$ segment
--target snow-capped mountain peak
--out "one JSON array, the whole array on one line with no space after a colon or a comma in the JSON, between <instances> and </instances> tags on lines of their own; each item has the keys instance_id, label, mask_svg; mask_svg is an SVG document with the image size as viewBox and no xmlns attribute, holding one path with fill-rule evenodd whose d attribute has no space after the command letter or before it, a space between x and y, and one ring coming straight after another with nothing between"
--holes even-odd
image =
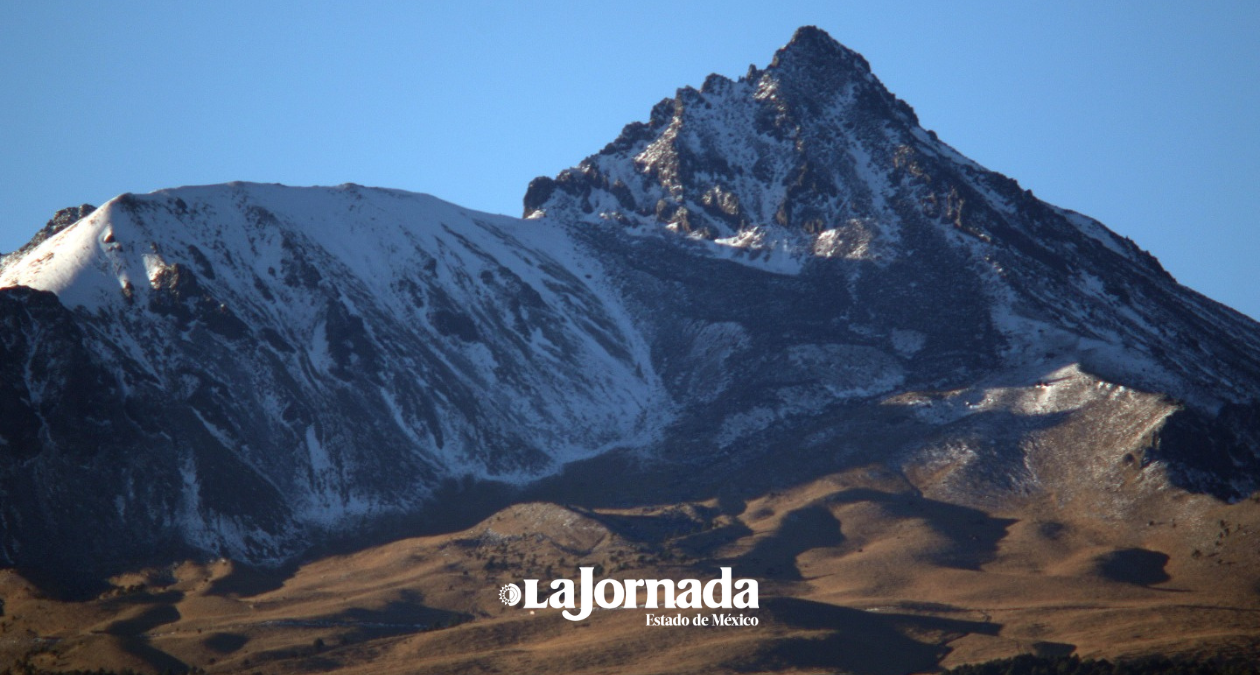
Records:
<instances>
[{"instance_id":1,"label":"snow-capped mountain peak","mask_svg":"<svg viewBox=\"0 0 1260 675\"><path fill-rule=\"evenodd\" d=\"M480 481L523 486L579 460L609 455L624 462L581 474L593 490L637 466L673 462L676 474L642 493L744 480L780 485L864 463L883 463L917 479L916 489L958 501L1021 499L1050 492L1110 514L1168 487L1238 499L1260 483L1260 325L1177 284L1149 254L1085 216L1041 202L1013 180L979 166L919 126L912 110L878 82L864 59L815 28L802 28L768 65L735 80L715 75L662 101L599 152L553 178L536 178L526 191L524 220L478 213L425 195L356 186L302 188L238 183L123 195L98 208L61 212L28 246L0 261L0 556L23 565L110 567L190 548L258 562L286 560L320 538L386 517L461 506L434 502Z\"/></svg>"}]
</instances>

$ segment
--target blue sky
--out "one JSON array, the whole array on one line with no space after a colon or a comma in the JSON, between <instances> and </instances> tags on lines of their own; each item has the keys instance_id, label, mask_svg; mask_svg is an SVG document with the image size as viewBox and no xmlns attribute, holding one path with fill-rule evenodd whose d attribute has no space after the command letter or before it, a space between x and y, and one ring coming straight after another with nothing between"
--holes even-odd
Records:
<instances>
[{"instance_id":1,"label":"blue sky","mask_svg":"<svg viewBox=\"0 0 1260 675\"><path fill-rule=\"evenodd\" d=\"M816 24L865 56L886 85L915 108L923 124L972 159L1015 178L1047 201L1091 215L1155 254L1181 282L1257 318L1260 311L1260 3L1252 2L666 2L604 3L410 2L75 2L0 0L0 251L18 248L57 208L171 186L244 180L302 185L352 182L425 192L476 209L517 215L528 180L573 165L614 138L625 123L645 119L653 103L715 71L733 77L766 63L799 25Z\"/></svg>"}]
</instances>

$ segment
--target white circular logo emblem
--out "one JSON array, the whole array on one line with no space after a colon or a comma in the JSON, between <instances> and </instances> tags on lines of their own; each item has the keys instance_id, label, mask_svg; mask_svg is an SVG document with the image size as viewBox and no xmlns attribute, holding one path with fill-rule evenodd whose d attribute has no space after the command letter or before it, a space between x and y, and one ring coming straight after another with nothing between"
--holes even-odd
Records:
<instances>
[{"instance_id":1,"label":"white circular logo emblem","mask_svg":"<svg viewBox=\"0 0 1260 675\"><path fill-rule=\"evenodd\" d=\"M512 606L517 604L521 599L522 594L520 588L512 582L503 586L499 591L499 598L505 605Z\"/></svg>"}]
</instances>

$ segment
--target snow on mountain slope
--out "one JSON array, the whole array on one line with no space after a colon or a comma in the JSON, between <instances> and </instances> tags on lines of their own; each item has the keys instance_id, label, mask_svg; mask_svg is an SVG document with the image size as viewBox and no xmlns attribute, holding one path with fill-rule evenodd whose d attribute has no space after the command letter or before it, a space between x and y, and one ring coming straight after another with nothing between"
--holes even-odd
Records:
<instances>
[{"instance_id":1,"label":"snow on mountain slope","mask_svg":"<svg viewBox=\"0 0 1260 675\"><path fill-rule=\"evenodd\" d=\"M1085 216L1041 202L1013 180L979 166L919 126L912 109L882 87L864 59L814 27L801 28L765 69L753 68L736 82L713 74L699 90L687 86L654 107L647 123L630 123L616 140L572 169L533 181L524 200L525 218L560 220L589 228L622 230L633 237L660 238L714 260L732 260L756 271L799 277L810 293L826 295L833 328L820 347L838 355L836 343L874 348L865 361L895 363L904 373L889 380L887 367L868 371L868 396L896 387L958 387L994 371L1048 374L1071 362L1102 379L1169 398L1170 431L1194 417L1194 432L1164 434L1164 451L1180 456L1182 482L1221 494L1246 494L1260 466L1260 427L1235 420L1260 418L1260 325L1176 283L1149 254ZM750 405L730 429L762 426L799 407L799 396L779 391L780 405ZM780 335L776 348L792 348L800 333ZM850 359L833 357L815 365L833 369ZM1174 438L1190 446L1173 452ZM1231 470L1250 477L1238 483Z\"/></svg>"},{"instance_id":2,"label":"snow on mountain slope","mask_svg":"<svg viewBox=\"0 0 1260 675\"><path fill-rule=\"evenodd\" d=\"M128 480L174 484L180 504L153 503L131 493L107 496L112 518L148 509L156 522L169 509L198 546L239 556L282 555L287 547L266 524L227 523L243 506L236 473L244 471L284 514L284 530L336 525L351 517L414 509L442 479L461 476L519 482L552 472L562 463L617 447L646 444L669 417L672 407L655 375L644 341L604 283L604 270L555 223L530 223L466 210L428 196L353 186L305 189L233 183L121 196L4 265L0 287L22 286L54 293L83 329L83 346L119 396L147 408L129 415L140 437L154 441L171 455L151 466L104 451L91 460L132 463ZM44 412L60 403L37 396L42 383L29 370L10 386L36 421L23 434L0 430L7 443L57 448ZM5 470L30 475L54 470L54 451ZM181 408L178 423L158 411L169 406Z\"/></svg>"},{"instance_id":3,"label":"snow on mountain slope","mask_svg":"<svg viewBox=\"0 0 1260 675\"><path fill-rule=\"evenodd\" d=\"M601 475L598 462L579 471L589 490L627 479L625 466L670 466L669 479L641 486L645 496L768 490L867 463L894 467L923 492L957 503L998 503L1052 494L1101 517L1121 518L1143 498L1175 488L1235 500L1260 488L1260 325L1175 283L1152 257L1087 217L1040 202L1013 180L983 169L920 127L911 109L881 86L863 59L815 28L804 28L763 68L735 81L712 75L699 90L685 87L576 168L530 183L523 220L477 213L423 195L354 186L304 188L243 184L180 188L62 212L25 248L0 260L0 551L6 561L78 574L191 552L265 563L289 559L321 539L390 517L464 508L435 498L481 479L522 484L555 473L567 461L604 455L632 459Z\"/></svg>"},{"instance_id":4,"label":"snow on mountain slope","mask_svg":"<svg viewBox=\"0 0 1260 675\"><path fill-rule=\"evenodd\" d=\"M552 217L595 225L622 226L633 232L664 230L708 243L709 253L780 273L797 273L813 259L840 259L852 283L870 270L879 273L899 264L926 265L927 247L948 247L978 284L1012 359L1043 352L1062 340L1076 340L1101 369L1136 378L1206 409L1256 397L1257 360L1244 354L1260 350L1255 323L1176 284L1152 257L1089 218L1039 202L1010 179L978 166L920 127L912 109L881 86L861 56L841 46L820 30L804 27L767 67L734 81L713 74L699 90L688 87L653 107L650 122L629 124L615 142L558 177L535 179L525 200L526 218ZM1211 354L1210 359L1160 359L1161 344L1171 342ZM1207 323L1215 326L1230 339L1207 345L1193 335ZM1232 376L1240 367L1247 373L1245 386ZM1228 367L1214 367L1217 356L1226 358ZM1234 341L1248 340L1241 353Z\"/></svg>"}]
</instances>

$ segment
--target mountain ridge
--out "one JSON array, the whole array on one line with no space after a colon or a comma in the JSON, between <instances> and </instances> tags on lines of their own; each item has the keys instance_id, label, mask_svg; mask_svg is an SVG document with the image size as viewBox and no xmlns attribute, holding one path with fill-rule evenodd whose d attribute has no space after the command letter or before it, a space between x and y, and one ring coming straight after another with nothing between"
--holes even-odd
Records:
<instances>
[{"instance_id":1,"label":"mountain ridge","mask_svg":"<svg viewBox=\"0 0 1260 675\"><path fill-rule=\"evenodd\" d=\"M941 247L961 253L949 266L975 268L971 292L988 295L990 323L1006 341L1002 358L1017 366L1022 353L1055 351L1033 336L1059 333L1049 341L1076 341L1083 365L1107 378L1152 391L1162 391L1211 418L1228 408L1227 418L1250 416L1258 392L1254 385L1238 387L1236 373L1254 383L1260 349L1255 321L1177 284L1152 255L1086 216L1041 202L1012 179L979 166L919 126L911 108L883 88L862 59L814 27L801 29L765 70L753 69L737 82L711 75L700 90L686 88L653 108L650 122L629 124L618 140L555 178L537 178L525 198L525 217L554 216L580 223L614 223L634 232L659 228L708 243L710 252L769 270L794 273L824 257L847 259L846 284L860 286L864 274L893 282L868 292L867 303L878 307L883 288L919 284L914 269L895 280L885 273L900 255L923 270ZM1198 421L1194 434L1231 437L1206 444L1239 448L1243 455L1209 461L1218 473L1230 464L1255 470L1254 451L1260 436ZM1209 352L1229 365L1207 368L1200 352ZM1164 353L1170 340L1187 358ZM1169 434L1191 446L1193 433ZM1247 493L1218 485L1216 495ZM737 166L711 157L743 157ZM937 304L956 300L940 293ZM1203 336L1205 324L1220 327ZM906 247L907 233L919 240Z\"/></svg>"},{"instance_id":2,"label":"mountain ridge","mask_svg":"<svg viewBox=\"0 0 1260 675\"><path fill-rule=\"evenodd\" d=\"M815 28L802 28L768 65L736 80L711 75L700 89L684 88L575 168L531 182L524 199L525 220L483 214L424 195L352 185L310 189L238 182L121 196L90 212L67 213L0 265L0 402L0 481L4 560L81 576L195 551L269 565L290 560L331 531L352 530L378 519L455 507L431 502L447 482L528 484L605 455L680 466L677 482L707 488L724 480L761 481L750 466L797 480L866 463L880 463L915 478L921 493L963 503L1029 500L1045 494L1071 495L1108 517L1127 518L1169 486L1230 501L1250 495L1260 481L1260 325L1177 284L1149 254L1085 216L1041 202L1012 179L982 168L920 127L912 109L883 88L862 57Z\"/></svg>"}]
</instances>

